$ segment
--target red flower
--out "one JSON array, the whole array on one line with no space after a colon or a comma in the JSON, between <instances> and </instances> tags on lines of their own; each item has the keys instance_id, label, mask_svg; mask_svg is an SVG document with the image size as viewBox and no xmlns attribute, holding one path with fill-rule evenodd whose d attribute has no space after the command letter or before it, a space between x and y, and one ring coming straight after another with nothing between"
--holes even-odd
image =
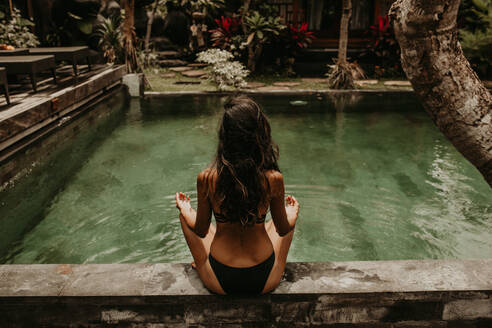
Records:
<instances>
[{"instance_id":1,"label":"red flower","mask_svg":"<svg viewBox=\"0 0 492 328\"><path fill-rule=\"evenodd\" d=\"M381 33L385 32L388 29L389 25L389 18L386 14L386 16L378 16L378 22L377 26L375 25L370 26L371 29L376 30Z\"/></svg>"},{"instance_id":2,"label":"red flower","mask_svg":"<svg viewBox=\"0 0 492 328\"><path fill-rule=\"evenodd\" d=\"M303 22L299 28L296 27L292 25L289 25L289 30L291 37L294 42L294 44L301 48L307 47L308 45L315 37L312 32L307 31L308 27L308 23L307 22Z\"/></svg>"}]
</instances>

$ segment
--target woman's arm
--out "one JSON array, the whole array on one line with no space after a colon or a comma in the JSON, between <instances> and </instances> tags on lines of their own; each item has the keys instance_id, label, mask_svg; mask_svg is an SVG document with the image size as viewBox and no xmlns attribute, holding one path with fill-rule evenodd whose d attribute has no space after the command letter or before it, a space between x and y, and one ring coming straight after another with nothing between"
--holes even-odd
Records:
<instances>
[{"instance_id":1,"label":"woman's arm","mask_svg":"<svg viewBox=\"0 0 492 328\"><path fill-rule=\"evenodd\" d=\"M290 232L295 226L299 210L299 204L293 196L287 196L284 201L285 194L283 177L280 172L275 172L270 176L269 180L271 191L271 196L270 209L272 217L277 233L281 236L283 236Z\"/></svg>"},{"instance_id":2,"label":"woman's arm","mask_svg":"<svg viewBox=\"0 0 492 328\"><path fill-rule=\"evenodd\" d=\"M189 197L182 193L181 192L176 194L176 205L183 216L187 224L200 238L204 238L208 231L211 220L211 207L207 195L207 186L206 181L207 171L202 171L197 178L197 199L198 201L197 212L191 206Z\"/></svg>"}]
</instances>

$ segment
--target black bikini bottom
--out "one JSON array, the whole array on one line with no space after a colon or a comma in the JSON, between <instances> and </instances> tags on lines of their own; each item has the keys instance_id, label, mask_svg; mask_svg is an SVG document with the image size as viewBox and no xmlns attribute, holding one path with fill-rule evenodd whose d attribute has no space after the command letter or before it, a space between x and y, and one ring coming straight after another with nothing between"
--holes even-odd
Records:
<instances>
[{"instance_id":1,"label":"black bikini bottom","mask_svg":"<svg viewBox=\"0 0 492 328\"><path fill-rule=\"evenodd\" d=\"M209 258L210 264L222 288L226 294L260 294L263 290L275 261L275 253L272 252L271 256L263 262L251 267L238 268L225 265L219 262L209 253Z\"/></svg>"}]
</instances>

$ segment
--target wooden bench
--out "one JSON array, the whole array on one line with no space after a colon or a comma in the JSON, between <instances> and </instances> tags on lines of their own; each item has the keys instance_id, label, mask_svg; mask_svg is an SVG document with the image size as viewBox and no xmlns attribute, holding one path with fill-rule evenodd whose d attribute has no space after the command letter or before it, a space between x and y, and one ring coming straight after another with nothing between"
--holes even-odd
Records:
<instances>
[{"instance_id":1,"label":"wooden bench","mask_svg":"<svg viewBox=\"0 0 492 328\"><path fill-rule=\"evenodd\" d=\"M51 55L55 56L55 61L59 62L62 61L67 61L72 63L74 74L78 75L77 63L80 58L86 58L89 71L91 70L90 55L88 46L75 46L73 47L57 47L35 48L30 48L28 52L32 55Z\"/></svg>"},{"instance_id":2,"label":"wooden bench","mask_svg":"<svg viewBox=\"0 0 492 328\"><path fill-rule=\"evenodd\" d=\"M0 50L0 56L16 56L25 55L29 55L29 50L26 48L17 48L19 49L9 50Z\"/></svg>"},{"instance_id":3,"label":"wooden bench","mask_svg":"<svg viewBox=\"0 0 492 328\"><path fill-rule=\"evenodd\" d=\"M5 67L7 70L9 75L25 74L29 75L31 80L32 86L35 92L37 92L37 86L36 79L37 73L47 70L51 70L54 82L57 83L55 71L56 66L54 56L32 56L28 55L26 56L6 56L4 57L0 56L0 67Z\"/></svg>"},{"instance_id":4,"label":"wooden bench","mask_svg":"<svg viewBox=\"0 0 492 328\"><path fill-rule=\"evenodd\" d=\"M8 85L6 70L5 68L1 67L0 68L0 83L3 87L6 99L7 105L10 105L10 101Z\"/></svg>"}]
</instances>

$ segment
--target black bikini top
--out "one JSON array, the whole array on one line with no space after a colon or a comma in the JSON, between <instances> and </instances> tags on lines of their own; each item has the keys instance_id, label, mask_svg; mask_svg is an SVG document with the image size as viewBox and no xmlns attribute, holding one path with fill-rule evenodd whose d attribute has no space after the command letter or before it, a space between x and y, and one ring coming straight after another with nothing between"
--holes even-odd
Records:
<instances>
[{"instance_id":1,"label":"black bikini top","mask_svg":"<svg viewBox=\"0 0 492 328\"><path fill-rule=\"evenodd\" d=\"M222 223L233 222L229 220L223 215L214 211L213 211L216 222ZM266 216L266 212L265 214L258 218L257 218L255 223L258 224L264 223Z\"/></svg>"}]
</instances>

